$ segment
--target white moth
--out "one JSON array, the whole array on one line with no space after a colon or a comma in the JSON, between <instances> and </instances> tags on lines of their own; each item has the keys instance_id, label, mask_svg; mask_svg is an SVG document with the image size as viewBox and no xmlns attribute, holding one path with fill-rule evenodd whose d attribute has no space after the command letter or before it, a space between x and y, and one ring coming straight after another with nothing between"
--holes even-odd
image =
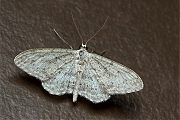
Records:
<instances>
[{"instance_id":1,"label":"white moth","mask_svg":"<svg viewBox=\"0 0 180 120\"><path fill-rule=\"evenodd\" d=\"M94 103L99 103L105 101L109 99L111 95L118 94L124 94L138 91L143 89L143 83L140 77L132 70L128 68L123 65L106 58L99 55L87 52L86 48L87 42L99 32L105 24L107 20L107 18L103 25L98 32L87 41L86 44L83 44L83 40L75 23L73 18L73 21L76 28L82 40L82 47L78 50L73 50L71 46L54 30L59 37L67 44L71 47L71 49L51 48L46 48L32 49L25 51L21 53L15 57L14 62L16 65L27 73L39 79L42 83L43 88L49 92L49 93L54 95L73 94L73 102L76 102L78 95L82 96L88 99Z\"/></svg>"}]
</instances>

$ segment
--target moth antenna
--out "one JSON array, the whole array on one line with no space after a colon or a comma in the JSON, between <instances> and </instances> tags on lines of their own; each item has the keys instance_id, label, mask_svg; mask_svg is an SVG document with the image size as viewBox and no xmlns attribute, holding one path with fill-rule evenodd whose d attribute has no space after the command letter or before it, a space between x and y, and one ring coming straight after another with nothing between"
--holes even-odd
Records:
<instances>
[{"instance_id":1,"label":"moth antenna","mask_svg":"<svg viewBox=\"0 0 180 120\"><path fill-rule=\"evenodd\" d=\"M72 12L71 10L72 19L78 33L82 41L82 45L85 45L83 43L84 41L82 37L76 24L73 16Z\"/></svg>"},{"instance_id":2,"label":"moth antenna","mask_svg":"<svg viewBox=\"0 0 180 120\"><path fill-rule=\"evenodd\" d=\"M54 31L59 38L72 49L74 48L68 43L57 33L55 29L54 30Z\"/></svg>"},{"instance_id":3,"label":"moth antenna","mask_svg":"<svg viewBox=\"0 0 180 120\"><path fill-rule=\"evenodd\" d=\"M105 25L109 17L110 16L108 16L105 21L103 25L101 27L93 36L89 38L85 44L86 46L88 42L95 36L100 32Z\"/></svg>"}]
</instances>

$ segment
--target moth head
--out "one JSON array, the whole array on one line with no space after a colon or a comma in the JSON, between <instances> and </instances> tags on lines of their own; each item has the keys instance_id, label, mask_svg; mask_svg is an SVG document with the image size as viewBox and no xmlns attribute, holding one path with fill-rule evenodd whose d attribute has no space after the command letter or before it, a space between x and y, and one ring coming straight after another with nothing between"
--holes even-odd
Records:
<instances>
[{"instance_id":1,"label":"moth head","mask_svg":"<svg viewBox=\"0 0 180 120\"><path fill-rule=\"evenodd\" d=\"M80 47L79 51L78 49L78 54L80 58L82 58L86 57L87 53L87 49L86 44L82 44Z\"/></svg>"},{"instance_id":2,"label":"moth head","mask_svg":"<svg viewBox=\"0 0 180 120\"><path fill-rule=\"evenodd\" d=\"M87 48L86 44L81 43L83 44L80 46L79 45L79 49L81 49L88 50L88 46Z\"/></svg>"}]
</instances>

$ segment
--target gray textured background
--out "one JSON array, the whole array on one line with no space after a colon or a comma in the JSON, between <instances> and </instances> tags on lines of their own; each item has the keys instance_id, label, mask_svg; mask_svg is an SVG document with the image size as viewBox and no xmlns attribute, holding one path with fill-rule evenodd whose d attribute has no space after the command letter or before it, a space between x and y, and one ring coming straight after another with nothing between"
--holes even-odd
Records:
<instances>
[{"instance_id":1,"label":"gray textured background","mask_svg":"<svg viewBox=\"0 0 180 120\"><path fill-rule=\"evenodd\" d=\"M179 14L178 10L179 0L100 0L41 0L1 0L0 17L1 15L0 24L1 35L0 42L0 119L77 119L164 119L178 119L179 105L178 101L179 95L178 83L179 79L179 74L178 69L179 65L178 36L178 24ZM116 95L106 102L99 104L94 104L79 96L77 104L72 104L72 95L56 96L51 95L43 89L40 82L35 78L30 76L15 66L13 62L14 57L21 52L28 49L51 47L69 48L53 33L54 27L64 39L73 46L77 50L81 42L71 18L71 10L73 13L77 24L85 41L95 33L103 23L107 16L110 17L106 25L101 32L88 43L89 48L98 51L107 50L104 56L125 65L138 73L143 80L145 86L143 90L139 92L125 95Z\"/></svg>"}]
</instances>

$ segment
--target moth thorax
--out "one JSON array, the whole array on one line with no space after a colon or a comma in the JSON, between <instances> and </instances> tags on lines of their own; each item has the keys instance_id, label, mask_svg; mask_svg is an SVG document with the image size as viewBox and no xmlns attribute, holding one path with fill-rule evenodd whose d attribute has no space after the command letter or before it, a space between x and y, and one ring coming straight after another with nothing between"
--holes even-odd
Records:
<instances>
[{"instance_id":1,"label":"moth thorax","mask_svg":"<svg viewBox=\"0 0 180 120\"><path fill-rule=\"evenodd\" d=\"M82 56L84 55L84 51L79 51L79 55Z\"/></svg>"}]
</instances>

